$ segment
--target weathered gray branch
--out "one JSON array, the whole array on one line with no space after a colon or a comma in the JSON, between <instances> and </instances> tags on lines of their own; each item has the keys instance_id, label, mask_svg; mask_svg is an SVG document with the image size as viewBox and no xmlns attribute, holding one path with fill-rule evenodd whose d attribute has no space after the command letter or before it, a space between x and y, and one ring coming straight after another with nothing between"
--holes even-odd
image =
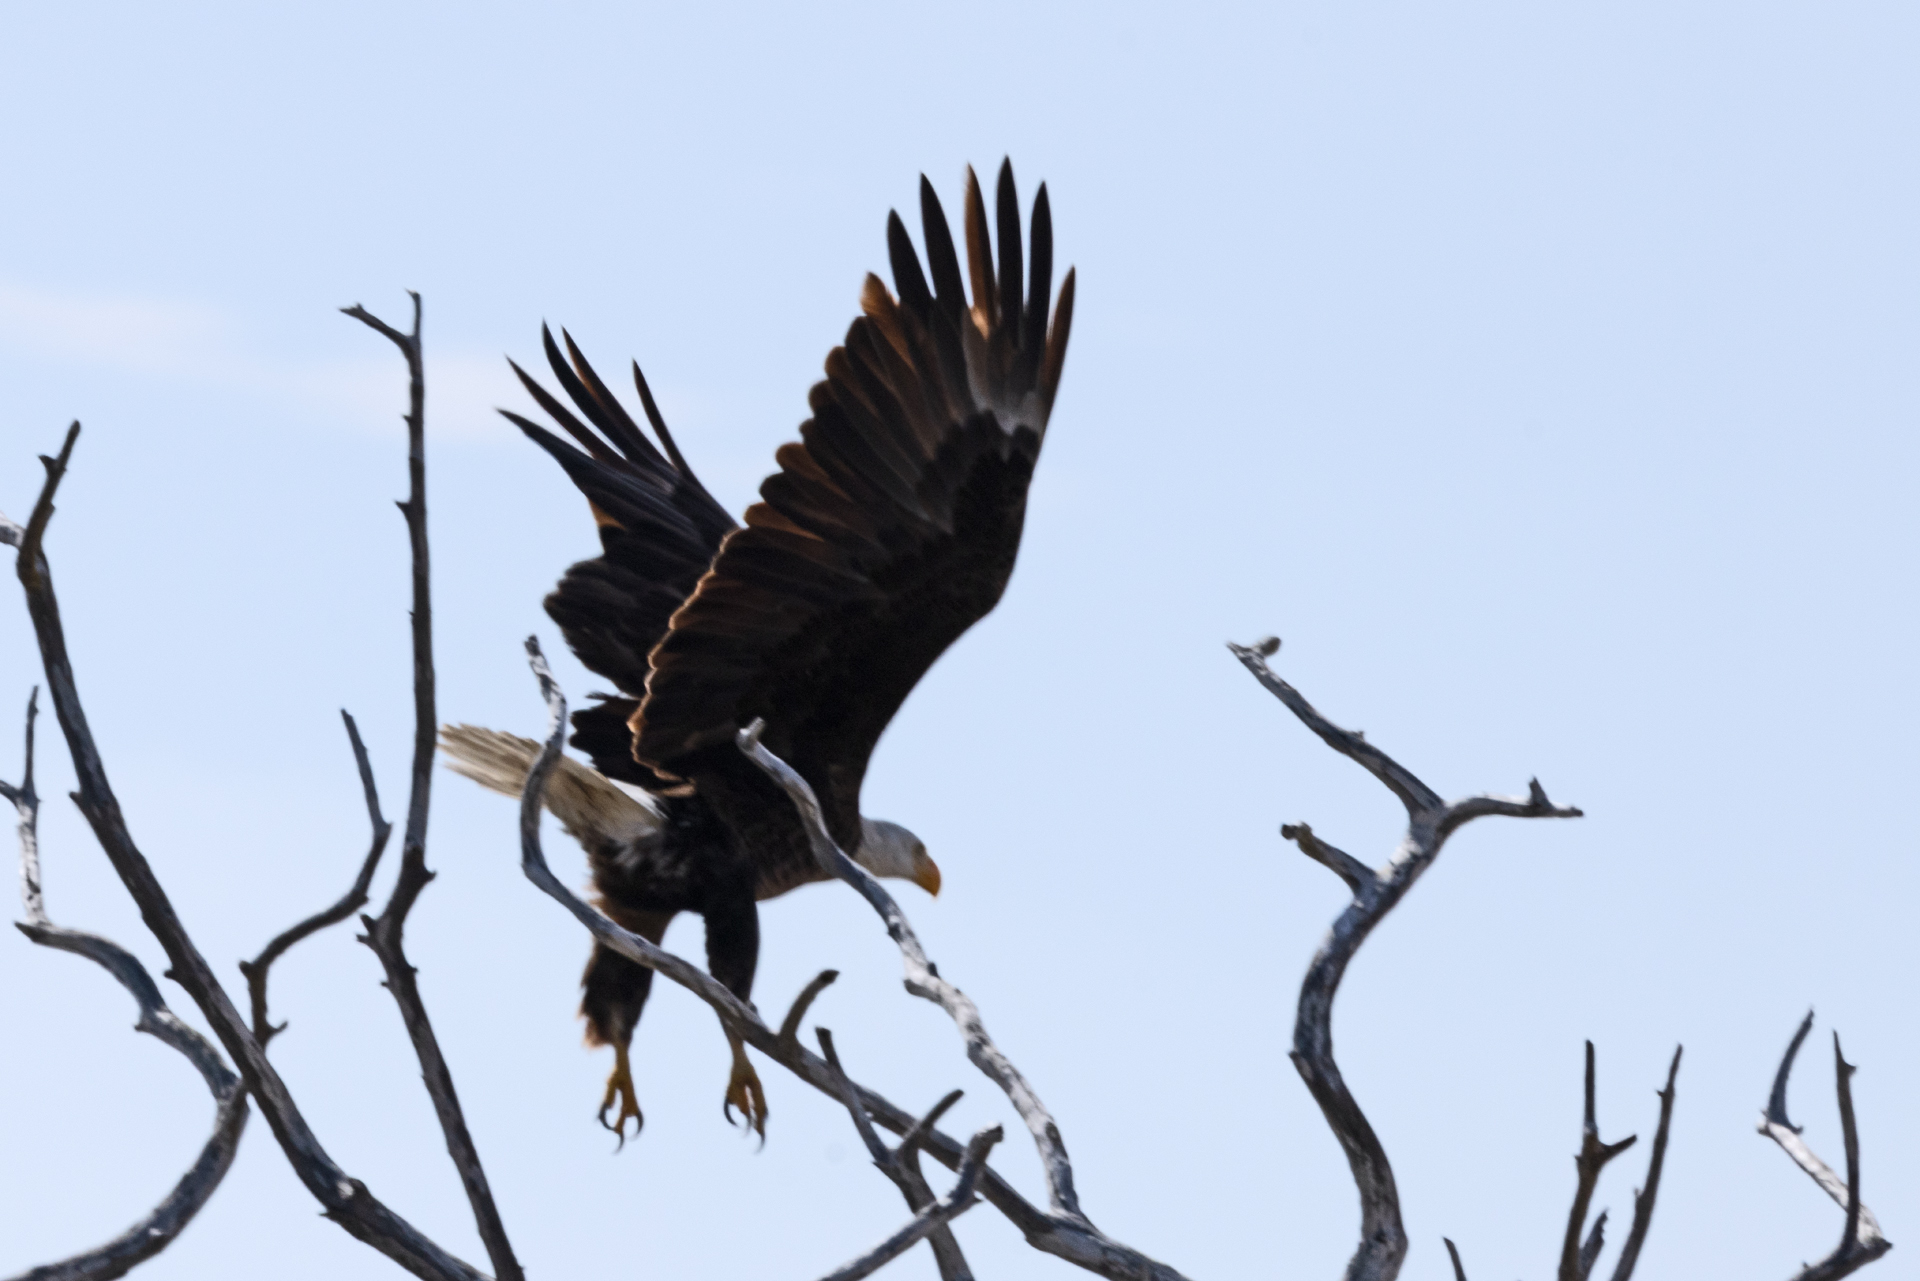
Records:
<instances>
[{"instance_id":1,"label":"weathered gray branch","mask_svg":"<svg viewBox=\"0 0 1920 1281\"><path fill-rule=\"evenodd\" d=\"M1408 832L1388 862L1375 872L1318 839L1306 824L1290 825L1282 831L1308 854L1340 875L1354 895L1314 956L1300 989L1291 1058L1346 1154L1361 1199L1361 1241L1346 1270L1347 1281L1393 1281L1408 1251L1396 1186L1384 1148L1344 1082L1334 1057L1331 1027L1333 1003L1346 968L1368 936L1438 856L1449 835L1470 820L1494 814L1537 819L1580 817L1580 810L1552 805L1536 779L1526 800L1475 796L1449 805L1416 776L1362 736L1333 724L1269 667L1266 659L1279 650L1277 638L1251 646L1229 645L1229 649L1268 690L1329 747L1361 765L1401 801L1409 814Z\"/></svg>"},{"instance_id":2,"label":"weathered gray branch","mask_svg":"<svg viewBox=\"0 0 1920 1281\"><path fill-rule=\"evenodd\" d=\"M1664 1088L1657 1093L1661 1101L1660 1113L1644 1186L1635 1193L1634 1214L1629 1233L1613 1273L1613 1281L1630 1281L1651 1224L1669 1138L1671 1121L1676 1095L1677 1072L1681 1062L1683 1047L1677 1045Z\"/></svg>"},{"instance_id":3,"label":"weathered gray branch","mask_svg":"<svg viewBox=\"0 0 1920 1281\"><path fill-rule=\"evenodd\" d=\"M415 724L409 799L399 873L390 897L379 917L362 917L368 931L361 938L379 958L414 1049L450 1155L462 1182L479 1233L499 1281L522 1281L523 1273L513 1251L460 1104L451 1071L440 1048L417 983L417 972L404 953L405 918L434 874L425 866L425 843L437 728L424 458L424 372L421 339L421 297L410 290L413 307L412 331L404 334L356 304L342 311L390 339L404 356L409 370L408 454L409 496L399 505L409 533L412 593L411 628Z\"/></svg>"},{"instance_id":4,"label":"weathered gray branch","mask_svg":"<svg viewBox=\"0 0 1920 1281\"><path fill-rule=\"evenodd\" d=\"M1592 1041L1585 1042L1584 1102L1581 1149L1576 1157L1577 1184L1568 1220L1558 1272L1558 1281L1586 1281L1604 1241L1605 1211L1600 1214L1583 1244L1581 1235L1594 1191L1604 1166L1636 1143L1637 1136L1631 1135L1616 1143L1608 1144L1600 1140L1595 1113L1595 1056Z\"/></svg>"},{"instance_id":5,"label":"weathered gray branch","mask_svg":"<svg viewBox=\"0 0 1920 1281\"><path fill-rule=\"evenodd\" d=\"M140 1011L135 1030L152 1035L185 1056L201 1074L217 1104L213 1132L192 1165L163 1200L138 1222L105 1244L66 1259L29 1270L13 1281L110 1281L165 1250L190 1223L221 1183L235 1155L248 1115L245 1092L216 1049L168 1008L149 974L136 957L106 938L56 926L46 914L37 842L38 796L34 781L34 748L38 688L27 703L23 780L18 787L0 780L0 794L16 806L21 853L22 899L26 920L16 925L34 943L81 956L103 966L134 998Z\"/></svg>"},{"instance_id":6,"label":"weathered gray branch","mask_svg":"<svg viewBox=\"0 0 1920 1281\"><path fill-rule=\"evenodd\" d=\"M825 1061L763 1023L756 1011L696 966L614 923L571 891L547 866L540 842L541 797L562 750L566 728L566 703L533 637L525 646L550 716L543 750L527 777L521 808L522 868L529 880L568 910L598 942L682 986L704 1001L741 1039L830 1098L840 1099L839 1087ZM1089 1225L1043 1211L1026 1200L992 1169L982 1166L977 1192L1019 1229L1031 1246L1114 1281L1184 1281L1179 1272L1105 1236ZM898 1135L909 1135L921 1121L875 1092L855 1085L860 1104L875 1123ZM958 1171L965 1159L965 1147L936 1128L927 1127L919 1147L949 1169Z\"/></svg>"},{"instance_id":7,"label":"weathered gray branch","mask_svg":"<svg viewBox=\"0 0 1920 1281\"><path fill-rule=\"evenodd\" d=\"M1858 1137L1851 1092L1851 1078L1856 1068L1843 1059L1837 1032L1834 1038L1836 1088L1848 1166L1848 1178L1843 1182L1802 1140L1800 1128L1791 1124L1786 1107L1787 1086L1797 1053L1812 1027L1814 1016L1811 1009L1795 1034L1779 1066L1767 1106L1762 1115L1759 1131L1775 1141L1787 1155L1847 1212L1842 1240L1825 1259L1801 1268L1792 1281L1837 1281L1891 1251L1892 1243L1885 1238L1875 1217L1861 1199Z\"/></svg>"},{"instance_id":8,"label":"weathered gray branch","mask_svg":"<svg viewBox=\"0 0 1920 1281\"><path fill-rule=\"evenodd\" d=\"M1028 1082L988 1035L976 1005L961 991L939 975L900 908L880 882L841 850L827 831L815 794L806 780L759 741L760 721L737 734L738 747L787 792L802 817L817 860L827 873L852 885L873 907L901 952L906 971L905 988L912 994L934 1002L948 1013L962 1034L969 1060L1001 1087L1032 1134L1046 1174L1053 1214L1082 1226L1092 1226L1079 1208L1071 1164L1057 1125Z\"/></svg>"},{"instance_id":9,"label":"weathered gray branch","mask_svg":"<svg viewBox=\"0 0 1920 1281\"><path fill-rule=\"evenodd\" d=\"M812 1004L822 992L838 978L838 970L827 969L822 971L803 988L790 1007L787 1015L783 1020L777 1035L782 1042L791 1042L796 1040L799 1027Z\"/></svg>"},{"instance_id":10,"label":"weathered gray branch","mask_svg":"<svg viewBox=\"0 0 1920 1281\"><path fill-rule=\"evenodd\" d=\"M879 1138L838 1058L830 1030L817 1027L816 1033L823 1055L836 1082L840 1100L849 1113L874 1165L900 1190L910 1210L920 1215L934 1206L936 1198L918 1166L917 1149L927 1130L963 1095L959 1090L948 1093L902 1141L898 1149L889 1149ZM932 1226L929 1240L942 1281L972 1281L971 1273L956 1239L943 1221Z\"/></svg>"},{"instance_id":11,"label":"weathered gray branch","mask_svg":"<svg viewBox=\"0 0 1920 1281\"><path fill-rule=\"evenodd\" d=\"M483 1275L439 1246L390 1209L331 1159L310 1129L285 1084L178 917L163 887L131 836L89 728L76 685L42 539L79 431L74 423L57 458L43 458L48 477L28 523L17 539L17 569L32 620L54 708L71 753L80 788L74 797L110 861L167 956L170 976L190 994L234 1063L297 1176L333 1221L417 1276L435 1281L483 1281Z\"/></svg>"},{"instance_id":12,"label":"weathered gray branch","mask_svg":"<svg viewBox=\"0 0 1920 1281\"><path fill-rule=\"evenodd\" d=\"M375 781L368 756L353 719L343 708L341 713L358 769L372 827L371 846L350 889L334 905L303 920L275 937L253 961L241 961L239 967L248 983L254 1036L264 1048L273 1037L285 1030L286 1024L272 1025L268 1011L268 978L271 965L294 945L322 929L343 921L368 902L368 891L393 827L381 814Z\"/></svg>"},{"instance_id":13,"label":"weathered gray branch","mask_svg":"<svg viewBox=\"0 0 1920 1281\"><path fill-rule=\"evenodd\" d=\"M945 1230L947 1224L974 1204L974 1191L989 1151L1003 1136L1001 1128L996 1126L978 1133L968 1142L954 1187L946 1198L926 1206L905 1226L871 1251L827 1276L823 1281L859 1281L875 1272L932 1233Z\"/></svg>"}]
</instances>

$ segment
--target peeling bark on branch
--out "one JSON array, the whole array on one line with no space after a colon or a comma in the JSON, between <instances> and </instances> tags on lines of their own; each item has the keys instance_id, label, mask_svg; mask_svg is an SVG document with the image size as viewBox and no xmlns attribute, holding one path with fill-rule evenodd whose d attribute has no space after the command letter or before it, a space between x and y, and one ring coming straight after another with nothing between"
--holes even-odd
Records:
<instances>
[{"instance_id":1,"label":"peeling bark on branch","mask_svg":"<svg viewBox=\"0 0 1920 1281\"><path fill-rule=\"evenodd\" d=\"M937 973L901 909L880 882L841 850L827 831L816 797L806 779L759 743L760 721L737 734L739 749L783 788L799 812L818 861L828 874L851 885L874 907L900 951L906 968L906 989L912 994L936 1003L948 1013L962 1034L970 1061L1002 1088L1034 1138L1046 1174L1054 1215L1091 1227L1079 1206L1071 1166L1059 1128L1028 1082L988 1035L975 1003Z\"/></svg>"}]
</instances>

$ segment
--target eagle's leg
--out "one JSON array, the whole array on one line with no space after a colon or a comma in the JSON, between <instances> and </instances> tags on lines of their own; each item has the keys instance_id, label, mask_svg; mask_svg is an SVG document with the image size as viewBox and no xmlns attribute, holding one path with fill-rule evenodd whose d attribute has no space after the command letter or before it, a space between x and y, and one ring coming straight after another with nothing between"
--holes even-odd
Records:
<instances>
[{"instance_id":1,"label":"eagle's leg","mask_svg":"<svg viewBox=\"0 0 1920 1281\"><path fill-rule=\"evenodd\" d=\"M596 944L583 977L582 1014L588 1019L587 1043L611 1045L615 1052L615 1063L597 1116L601 1125L619 1135L621 1147L626 1140L625 1121L634 1120L636 1138L644 1124L631 1069L629 1044L650 991L653 971L616 952ZM631 913L614 910L614 916L624 926L658 944L672 916L668 913ZM617 1119L610 1123L606 1119L618 1103Z\"/></svg>"},{"instance_id":2,"label":"eagle's leg","mask_svg":"<svg viewBox=\"0 0 1920 1281\"><path fill-rule=\"evenodd\" d=\"M743 1001L749 1003L753 976L757 963L758 941L757 905L749 895L728 896L706 912L706 935L709 972ZM761 1082L747 1057L744 1044L730 1028L726 1033L732 1056L731 1072L723 1102L723 1113L731 1122L733 1110L739 1108L745 1125L764 1139L768 1108Z\"/></svg>"}]
</instances>

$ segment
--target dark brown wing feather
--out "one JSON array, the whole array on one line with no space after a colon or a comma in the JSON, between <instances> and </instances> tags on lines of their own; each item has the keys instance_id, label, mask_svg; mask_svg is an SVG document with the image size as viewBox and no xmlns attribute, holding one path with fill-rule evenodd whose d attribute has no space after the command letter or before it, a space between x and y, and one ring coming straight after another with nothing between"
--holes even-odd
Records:
<instances>
[{"instance_id":1,"label":"dark brown wing feather","mask_svg":"<svg viewBox=\"0 0 1920 1281\"><path fill-rule=\"evenodd\" d=\"M872 748L905 697L941 653L999 600L1012 570L1023 524L1026 494L1060 375L1071 320L1073 275L1068 272L1050 328L1046 323L1052 259L1050 212L1043 186L1032 210L1030 260L1035 271L1024 298L1017 201L1010 166L1002 166L997 203L1001 255L997 272L980 187L969 170L965 226L974 296L968 304L945 215L924 177L920 194L932 287L896 214L889 219L888 240L898 298L869 275L858 317L809 396L813 416L776 456L781 469L766 481L742 528L728 534L716 559L653 652L645 699L633 723L637 758L710 789L701 776L733 773L733 730L757 716L767 720L766 742L805 776L821 796L836 840L858 841L859 791Z\"/></svg>"},{"instance_id":2,"label":"dark brown wing feather","mask_svg":"<svg viewBox=\"0 0 1920 1281\"><path fill-rule=\"evenodd\" d=\"M645 414L666 452L655 447L596 374L569 336L562 331L571 365L543 326L543 344L552 372L585 422L516 365L512 366L531 395L580 449L516 413L501 412L556 459L587 498L600 529L603 555L571 566L544 605L584 665L613 681L626 697L611 697L575 713L573 742L604 774L646 786L660 786L660 779L634 760L628 723L645 691L649 653L668 630L669 619L694 589L735 521L707 492L679 454L636 364L633 372Z\"/></svg>"}]
</instances>

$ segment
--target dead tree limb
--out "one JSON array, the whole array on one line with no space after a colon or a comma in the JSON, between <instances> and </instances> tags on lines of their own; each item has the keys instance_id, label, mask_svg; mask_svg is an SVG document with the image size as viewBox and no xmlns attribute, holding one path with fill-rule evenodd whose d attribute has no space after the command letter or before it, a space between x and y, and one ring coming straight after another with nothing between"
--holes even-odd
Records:
<instances>
[{"instance_id":1,"label":"dead tree limb","mask_svg":"<svg viewBox=\"0 0 1920 1281\"><path fill-rule=\"evenodd\" d=\"M906 991L941 1006L954 1021L964 1039L968 1058L1004 1091L1033 1136L1047 1179L1054 1216L1091 1227L1079 1206L1071 1166L1059 1128L1027 1080L988 1035L977 1007L963 992L940 976L900 908L879 880L843 852L828 833L815 794L804 778L760 743L760 720L737 734L737 746L785 791L800 813L818 863L829 874L852 885L877 912L903 956Z\"/></svg>"},{"instance_id":2,"label":"dead tree limb","mask_svg":"<svg viewBox=\"0 0 1920 1281\"><path fill-rule=\"evenodd\" d=\"M1794 1061L1814 1022L1811 1009L1792 1039L1776 1073L1773 1087L1759 1126L1759 1132L1775 1141L1847 1214L1842 1240L1825 1259L1801 1268L1792 1281L1836 1281L1871 1263L1893 1249L1872 1213L1861 1200L1858 1136L1851 1092L1851 1077L1857 1069L1843 1059L1837 1032L1834 1037L1836 1088L1849 1174L1844 1182L1802 1141L1800 1128L1791 1123L1786 1108L1786 1093Z\"/></svg>"},{"instance_id":3,"label":"dead tree limb","mask_svg":"<svg viewBox=\"0 0 1920 1281\"><path fill-rule=\"evenodd\" d=\"M937 1119L963 1096L958 1089L945 1096L902 1141L898 1149L890 1149L880 1140L838 1058L830 1030L817 1027L816 1033L823 1055L839 1087L839 1096L874 1164L901 1191L909 1209L920 1215L934 1205L936 1199L917 1164L917 1148L920 1140ZM973 1281L964 1256L946 1223L942 1222L932 1227L929 1240L942 1281Z\"/></svg>"},{"instance_id":4,"label":"dead tree limb","mask_svg":"<svg viewBox=\"0 0 1920 1281\"><path fill-rule=\"evenodd\" d=\"M450 1156L458 1172L479 1233L499 1281L522 1281L523 1273L512 1248L459 1101L452 1074L439 1045L417 983L417 972L404 953L404 929L408 913L434 875L425 864L425 839L438 726L435 689L424 457L424 372L421 341L421 297L410 290L413 307L412 331L403 334L357 304L341 310L391 340L404 356L409 370L408 454L409 496L399 505L409 533L412 592L411 629L415 726L408 806L399 873L388 902L378 917L362 917L367 933L359 938L378 956L416 1054Z\"/></svg>"},{"instance_id":5,"label":"dead tree limb","mask_svg":"<svg viewBox=\"0 0 1920 1281\"><path fill-rule=\"evenodd\" d=\"M620 926L580 898L554 875L545 861L540 841L541 800L547 781L559 759L566 734L566 702L541 653L536 638L529 637L525 648L548 709L549 723L541 753L528 774L522 797L520 824L523 871L530 881L568 910L598 942L682 986L704 1001L742 1040L833 1100L841 1099L840 1088L826 1062L766 1025L755 1010L698 967ZM1002 1213L1035 1248L1114 1281L1184 1281L1179 1272L1105 1236L1088 1223L1038 1209L984 1164L979 1174L978 1194ZM875 1123L899 1135L910 1135L921 1122L874 1091L855 1085L860 1104ZM948 1169L960 1170L967 1148L936 1128L927 1127L919 1146Z\"/></svg>"},{"instance_id":6,"label":"dead tree limb","mask_svg":"<svg viewBox=\"0 0 1920 1281\"><path fill-rule=\"evenodd\" d=\"M18 787L0 780L0 795L15 805L18 817L22 898L26 919L16 927L36 944L82 956L105 968L135 998L140 1014L134 1030L152 1035L183 1055L200 1072L217 1105L213 1132L191 1166L165 1198L144 1217L109 1242L59 1262L33 1268L13 1281L110 1281L169 1247L219 1187L233 1161L248 1115L245 1092L215 1046L171 1012L144 966L136 957L106 938L54 925L46 913L37 839L38 796L34 781L34 746L38 688L27 705L22 782Z\"/></svg>"},{"instance_id":7,"label":"dead tree limb","mask_svg":"<svg viewBox=\"0 0 1920 1281\"><path fill-rule=\"evenodd\" d=\"M381 814L375 781L367 754L353 719L343 708L341 712L358 769L372 827L371 846L350 889L334 905L299 922L271 940L255 960L240 962L239 968L248 983L254 1036L264 1048L273 1037L285 1030L286 1024L273 1025L269 1019L267 993L268 974L273 963L294 945L322 929L340 923L368 902L370 884L393 828Z\"/></svg>"},{"instance_id":8,"label":"dead tree limb","mask_svg":"<svg viewBox=\"0 0 1920 1281\"><path fill-rule=\"evenodd\" d=\"M1657 1127L1649 1158L1648 1172L1643 1187L1635 1192L1634 1214L1629 1233L1613 1273L1613 1281L1630 1281L1649 1230L1657 1198L1670 1132L1671 1121L1676 1095L1676 1081L1684 1047L1677 1046L1664 1088L1657 1093L1661 1103Z\"/></svg>"},{"instance_id":9,"label":"dead tree limb","mask_svg":"<svg viewBox=\"0 0 1920 1281\"><path fill-rule=\"evenodd\" d=\"M1582 1234L1593 1195L1604 1167L1636 1143L1637 1134L1610 1145L1601 1140L1597 1126L1595 1103L1595 1056L1592 1041L1585 1042L1584 1100L1581 1149L1576 1156L1577 1184L1570 1211L1557 1275L1559 1281L1586 1281L1604 1243L1605 1212L1600 1213L1583 1243Z\"/></svg>"},{"instance_id":10,"label":"dead tree limb","mask_svg":"<svg viewBox=\"0 0 1920 1281\"><path fill-rule=\"evenodd\" d=\"M168 959L170 976L191 995L236 1067L296 1174L330 1219L417 1276L435 1281L484 1281L484 1276L415 1229L333 1161L310 1129L288 1089L175 912L170 899L132 837L89 728L66 647L58 603L42 540L79 431L78 422L69 429L58 457L42 459L48 476L27 525L11 540L18 548L16 566L33 624L55 712L70 750L80 787L74 799Z\"/></svg>"},{"instance_id":11,"label":"dead tree limb","mask_svg":"<svg viewBox=\"0 0 1920 1281\"><path fill-rule=\"evenodd\" d=\"M1271 638L1254 646L1228 645L1231 651L1269 692L1333 750L1361 765L1401 801L1409 816L1407 834L1389 860L1377 871L1322 842L1304 824L1283 826L1281 834L1342 877L1354 896L1314 956L1300 990L1291 1058L1346 1154L1362 1202L1361 1241L1344 1274L1348 1281L1393 1281L1408 1250L1395 1182L1384 1148L1344 1082L1334 1057L1331 1029L1332 1005L1346 968L1364 941L1438 856L1450 833L1475 818L1498 815L1527 818L1574 818L1581 810L1553 805L1535 779L1525 800L1480 795L1448 804L1414 774L1356 732L1334 725L1268 666L1267 659L1279 650L1279 640Z\"/></svg>"},{"instance_id":12,"label":"dead tree limb","mask_svg":"<svg viewBox=\"0 0 1920 1281\"><path fill-rule=\"evenodd\" d=\"M974 1190L988 1153L1003 1136L1001 1128L996 1126L978 1133L968 1143L954 1187L947 1197L924 1208L905 1226L871 1251L827 1276L823 1281L857 1281L870 1275L935 1231L945 1230L947 1224L974 1204Z\"/></svg>"}]
</instances>

